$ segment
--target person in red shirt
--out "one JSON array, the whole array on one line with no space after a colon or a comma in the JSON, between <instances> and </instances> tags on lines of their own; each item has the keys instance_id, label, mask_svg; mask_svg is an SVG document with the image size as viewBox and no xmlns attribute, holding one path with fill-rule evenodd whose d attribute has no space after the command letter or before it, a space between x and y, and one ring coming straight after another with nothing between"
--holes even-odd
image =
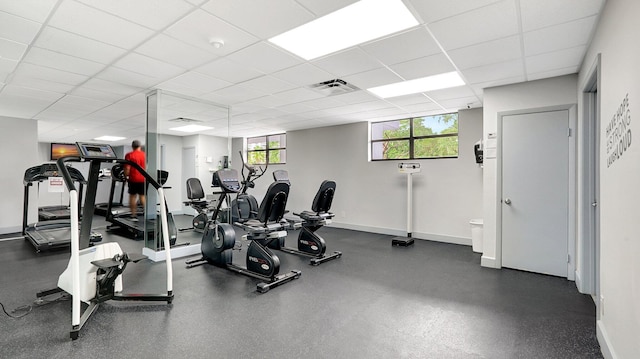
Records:
<instances>
[{"instance_id":1,"label":"person in red shirt","mask_svg":"<svg viewBox=\"0 0 640 359\"><path fill-rule=\"evenodd\" d=\"M129 204L131 212L131 216L132 220L137 221L137 197L139 197L140 204L145 208L145 178L138 170L129 165L124 165L124 172L128 182ZM134 162L144 169L146 169L146 155L142 150L140 142L137 140L132 141L132 148L133 150L125 155L125 159Z\"/></svg>"}]
</instances>

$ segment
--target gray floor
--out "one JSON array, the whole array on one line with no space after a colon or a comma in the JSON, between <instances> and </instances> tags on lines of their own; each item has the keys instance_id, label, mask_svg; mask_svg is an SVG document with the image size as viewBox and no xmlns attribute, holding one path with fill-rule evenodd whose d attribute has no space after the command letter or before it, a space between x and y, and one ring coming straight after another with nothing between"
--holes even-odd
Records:
<instances>
[{"instance_id":1,"label":"gray floor","mask_svg":"<svg viewBox=\"0 0 640 359\"><path fill-rule=\"evenodd\" d=\"M409 248L391 247L389 236L323 227L320 232L328 243L328 251L341 250L343 257L313 268L304 257L280 253L281 270L298 269L303 271L301 278L263 294L255 293L257 280L208 265L186 270L183 258L174 262L174 282L175 300L172 305L111 302L103 304L88 322L76 342L69 339L70 301L62 301L34 307L31 313L20 319L12 319L0 313L0 358L391 358L602 358L595 336L594 306L590 297L578 294L574 283L564 279L511 270L494 270L479 267L480 255L473 253L470 247L422 241ZM0 300L9 310L33 302L37 291L53 287L68 261L67 251L36 254L28 242L21 240L0 241ZM149 292L163 291L164 265L147 261L130 265L125 273L125 290ZM104 232L106 241L117 240L125 251L139 251L143 243ZM182 231L178 241L199 242L199 234ZM244 251L235 252L234 262L244 262ZM295 245L295 233L290 233L288 245Z\"/></svg>"}]
</instances>

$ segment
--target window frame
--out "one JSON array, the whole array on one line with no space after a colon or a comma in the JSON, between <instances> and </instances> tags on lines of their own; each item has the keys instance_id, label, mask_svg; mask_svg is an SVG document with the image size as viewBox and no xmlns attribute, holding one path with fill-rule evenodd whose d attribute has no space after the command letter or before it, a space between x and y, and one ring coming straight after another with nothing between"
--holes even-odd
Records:
<instances>
[{"instance_id":1,"label":"window frame","mask_svg":"<svg viewBox=\"0 0 640 359\"><path fill-rule=\"evenodd\" d=\"M278 151L285 150L286 153L286 132L284 133L279 133L259 136L247 137L246 140L246 147L245 149L247 157L247 164L254 165L269 165L286 164L286 154L285 154L285 161L278 162L272 163L269 161L270 157L269 152L272 151ZM253 150L249 149L249 139L264 139L266 149ZM269 137L273 136L284 136L285 140L285 146L275 147L271 148L269 142ZM265 163L250 163L250 153L256 153L261 152L265 153Z\"/></svg>"},{"instance_id":2,"label":"window frame","mask_svg":"<svg viewBox=\"0 0 640 359\"><path fill-rule=\"evenodd\" d=\"M414 141L419 140L432 138L455 137L459 137L459 112L450 112L446 113L433 115L426 115L392 120L376 121L370 123L369 130L371 131L373 125L390 122L399 122L407 119L409 123L409 137L400 137L376 139L377 140L371 139L370 141L371 161L394 161L417 160L446 159L459 158L459 139L458 142L458 150L455 156L423 157L415 157L415 148ZM452 133L428 135L414 136L414 120L427 117L432 117L449 115L454 113L458 122L458 130L456 133ZM373 157L374 149L373 147L375 143L395 142L394 141L409 141L409 154L408 158L395 158L397 159L381 158L377 159Z\"/></svg>"}]
</instances>

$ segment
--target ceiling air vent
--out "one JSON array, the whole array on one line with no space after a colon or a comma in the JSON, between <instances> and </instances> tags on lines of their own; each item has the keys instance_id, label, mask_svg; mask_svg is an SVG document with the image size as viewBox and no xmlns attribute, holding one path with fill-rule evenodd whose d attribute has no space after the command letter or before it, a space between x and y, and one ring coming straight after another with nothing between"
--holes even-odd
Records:
<instances>
[{"instance_id":1,"label":"ceiling air vent","mask_svg":"<svg viewBox=\"0 0 640 359\"><path fill-rule=\"evenodd\" d=\"M327 96L331 96L343 94L359 90L356 86L349 84L345 81L340 79L334 79L307 86L307 87L313 90L321 93Z\"/></svg>"},{"instance_id":2,"label":"ceiling air vent","mask_svg":"<svg viewBox=\"0 0 640 359\"><path fill-rule=\"evenodd\" d=\"M189 118L179 117L177 118L176 118L168 120L169 122L186 123L193 123L204 122L199 120Z\"/></svg>"}]
</instances>

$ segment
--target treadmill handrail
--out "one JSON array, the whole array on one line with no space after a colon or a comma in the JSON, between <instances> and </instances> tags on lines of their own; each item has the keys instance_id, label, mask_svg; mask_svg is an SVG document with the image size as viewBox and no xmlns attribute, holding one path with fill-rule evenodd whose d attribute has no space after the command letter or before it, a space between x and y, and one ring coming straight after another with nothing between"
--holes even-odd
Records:
<instances>
[{"instance_id":1,"label":"treadmill handrail","mask_svg":"<svg viewBox=\"0 0 640 359\"><path fill-rule=\"evenodd\" d=\"M66 166L65 167L65 162L81 162L84 160L82 158L73 156L63 157L57 160L57 165L59 170L63 177L69 191L76 189L71 176ZM125 159L110 159L103 160L103 162L113 162L132 166L142 174L150 185L157 189L161 188L161 185L144 169L136 163Z\"/></svg>"}]
</instances>

